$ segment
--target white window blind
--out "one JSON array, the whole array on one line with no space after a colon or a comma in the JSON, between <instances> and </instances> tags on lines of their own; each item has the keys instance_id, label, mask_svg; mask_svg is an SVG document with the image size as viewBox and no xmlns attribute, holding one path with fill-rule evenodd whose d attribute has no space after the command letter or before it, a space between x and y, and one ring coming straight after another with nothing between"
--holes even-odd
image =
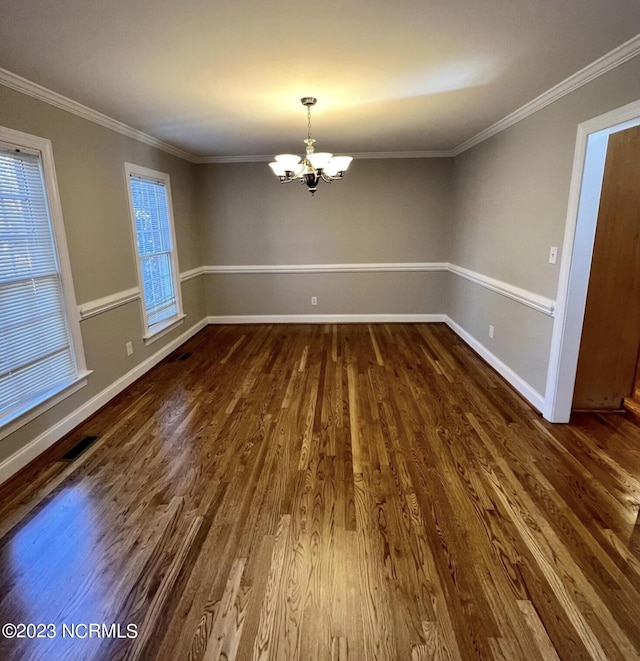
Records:
<instances>
[{"instance_id":1,"label":"white window blind","mask_svg":"<svg viewBox=\"0 0 640 661\"><path fill-rule=\"evenodd\" d=\"M144 302L148 328L152 329L154 325L173 318L180 314L176 291L172 257L172 236L166 187L164 183L132 175L130 179L131 195L140 266Z\"/></svg>"},{"instance_id":2,"label":"white window blind","mask_svg":"<svg viewBox=\"0 0 640 661\"><path fill-rule=\"evenodd\" d=\"M61 276L44 184L40 154L4 148L0 144L0 424L26 411L76 380L77 370L67 317Z\"/></svg>"}]
</instances>

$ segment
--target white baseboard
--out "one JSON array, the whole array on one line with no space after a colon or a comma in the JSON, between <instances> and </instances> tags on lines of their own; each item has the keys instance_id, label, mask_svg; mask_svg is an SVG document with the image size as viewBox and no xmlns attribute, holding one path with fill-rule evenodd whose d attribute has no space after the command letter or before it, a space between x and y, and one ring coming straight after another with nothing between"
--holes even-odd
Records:
<instances>
[{"instance_id":1,"label":"white baseboard","mask_svg":"<svg viewBox=\"0 0 640 661\"><path fill-rule=\"evenodd\" d=\"M471 347L527 400L540 411L544 410L544 397L458 324L444 314L359 314L337 315L315 314L317 315L249 315L211 316L202 320L176 338L95 396L62 420L44 432L17 452L0 463L0 483L4 482L28 464L47 449L152 368L178 347L209 324L263 324L296 323L429 323L444 322L463 340Z\"/></svg>"},{"instance_id":2,"label":"white baseboard","mask_svg":"<svg viewBox=\"0 0 640 661\"><path fill-rule=\"evenodd\" d=\"M279 275L324 274L396 273L451 273L544 314L554 317L556 302L538 294L475 271L448 262L404 262L400 263L372 263L269 265L206 265L180 273L180 279L182 283L203 275ZM102 313L140 298L140 291L138 287L114 293L99 299L85 302L78 308L81 320ZM406 321L414 321L410 314Z\"/></svg>"},{"instance_id":3,"label":"white baseboard","mask_svg":"<svg viewBox=\"0 0 640 661\"><path fill-rule=\"evenodd\" d=\"M508 366L497 357L475 338L449 317L445 315L445 323L466 343L473 349L533 406L540 412L544 411L545 398L532 387Z\"/></svg>"},{"instance_id":4,"label":"white baseboard","mask_svg":"<svg viewBox=\"0 0 640 661\"><path fill-rule=\"evenodd\" d=\"M178 347L189 339L207 325L207 319L203 319L117 380L52 427L48 429L15 453L0 463L0 483L4 482L24 467L103 406L162 360Z\"/></svg>"},{"instance_id":5,"label":"white baseboard","mask_svg":"<svg viewBox=\"0 0 640 661\"><path fill-rule=\"evenodd\" d=\"M306 315L241 315L211 316L207 318L209 324L275 324L298 323L308 323L313 324L324 323L424 323L445 322L447 315L437 314L310 314Z\"/></svg>"},{"instance_id":6,"label":"white baseboard","mask_svg":"<svg viewBox=\"0 0 640 661\"><path fill-rule=\"evenodd\" d=\"M208 316L208 324L267 324L290 323L429 323L444 322L488 363L529 402L539 411L544 411L544 397L463 328L446 315L442 314L358 314L336 315L309 314L311 315L248 315Z\"/></svg>"}]
</instances>

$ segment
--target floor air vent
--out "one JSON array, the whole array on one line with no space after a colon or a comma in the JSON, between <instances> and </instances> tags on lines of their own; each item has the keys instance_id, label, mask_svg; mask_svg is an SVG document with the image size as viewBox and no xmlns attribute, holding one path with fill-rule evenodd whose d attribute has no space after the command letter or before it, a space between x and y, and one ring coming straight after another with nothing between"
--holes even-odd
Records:
<instances>
[{"instance_id":1,"label":"floor air vent","mask_svg":"<svg viewBox=\"0 0 640 661\"><path fill-rule=\"evenodd\" d=\"M187 360L192 354L191 352L187 352L180 356L178 360L183 361Z\"/></svg>"},{"instance_id":2,"label":"floor air vent","mask_svg":"<svg viewBox=\"0 0 640 661\"><path fill-rule=\"evenodd\" d=\"M96 441L101 437L98 436L86 436L82 439L74 446L64 455L60 457L59 461L70 462L74 461Z\"/></svg>"}]
</instances>

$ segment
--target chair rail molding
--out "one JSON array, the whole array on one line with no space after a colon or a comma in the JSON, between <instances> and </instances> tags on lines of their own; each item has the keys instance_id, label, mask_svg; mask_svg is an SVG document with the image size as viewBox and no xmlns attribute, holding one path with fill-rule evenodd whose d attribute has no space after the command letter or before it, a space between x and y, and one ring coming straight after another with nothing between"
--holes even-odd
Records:
<instances>
[{"instance_id":1,"label":"chair rail molding","mask_svg":"<svg viewBox=\"0 0 640 661\"><path fill-rule=\"evenodd\" d=\"M449 271L463 278L501 295L516 301L548 316L554 317L555 302L550 299L516 286L494 278L454 264L448 264Z\"/></svg>"},{"instance_id":2,"label":"chair rail molding","mask_svg":"<svg viewBox=\"0 0 640 661\"><path fill-rule=\"evenodd\" d=\"M139 287L134 287L129 289L117 292L95 300L89 301L77 306L79 317L81 321L108 311L137 300L141 298L141 291ZM198 267L178 274L181 284L204 274L204 267Z\"/></svg>"},{"instance_id":3,"label":"chair rail molding","mask_svg":"<svg viewBox=\"0 0 640 661\"><path fill-rule=\"evenodd\" d=\"M557 304L551 342L545 397L544 417L551 422L568 422L570 417L588 285L609 133L640 125L640 99L582 123L578 126L576 139L563 246L563 253L560 265Z\"/></svg>"},{"instance_id":4,"label":"chair rail molding","mask_svg":"<svg viewBox=\"0 0 640 661\"><path fill-rule=\"evenodd\" d=\"M362 263L340 264L252 265L212 265L202 267L202 272L208 275L273 274L343 273L423 272L449 272L549 316L554 316L555 302L543 296L497 279L448 262L404 262L400 263Z\"/></svg>"},{"instance_id":5,"label":"chair rail molding","mask_svg":"<svg viewBox=\"0 0 640 661\"><path fill-rule=\"evenodd\" d=\"M78 306L79 317L81 321L137 300L141 297L141 292L139 287L136 287L125 290L91 301L89 301Z\"/></svg>"}]
</instances>

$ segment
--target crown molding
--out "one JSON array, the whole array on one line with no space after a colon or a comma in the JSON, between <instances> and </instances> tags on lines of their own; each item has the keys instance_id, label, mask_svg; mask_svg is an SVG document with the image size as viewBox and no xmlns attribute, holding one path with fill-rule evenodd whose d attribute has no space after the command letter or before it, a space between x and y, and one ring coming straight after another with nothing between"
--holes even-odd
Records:
<instances>
[{"instance_id":1,"label":"crown molding","mask_svg":"<svg viewBox=\"0 0 640 661\"><path fill-rule=\"evenodd\" d=\"M510 127L566 95L640 54L640 34L639 34L562 81L547 91L464 142L450 152L452 156L456 156Z\"/></svg>"},{"instance_id":2,"label":"crown molding","mask_svg":"<svg viewBox=\"0 0 640 661\"><path fill-rule=\"evenodd\" d=\"M356 159L435 158L449 158L457 156L524 119L557 100L640 54L640 33L619 46L495 123L452 149L442 150L379 152L363 152L351 154ZM0 68L0 84L16 90L163 151L195 164L270 162L274 156L268 155L216 156L197 156L147 134L5 69Z\"/></svg>"},{"instance_id":3,"label":"crown molding","mask_svg":"<svg viewBox=\"0 0 640 661\"><path fill-rule=\"evenodd\" d=\"M230 156L197 156L193 157L193 162L197 164L223 164L240 163L263 162L270 162L274 160L274 155L244 155Z\"/></svg>"},{"instance_id":4,"label":"crown molding","mask_svg":"<svg viewBox=\"0 0 640 661\"><path fill-rule=\"evenodd\" d=\"M427 150L425 151L408 151L386 152L363 152L351 154L356 159L396 159L419 158L446 158L454 156L453 150Z\"/></svg>"},{"instance_id":5,"label":"crown molding","mask_svg":"<svg viewBox=\"0 0 640 661\"><path fill-rule=\"evenodd\" d=\"M172 145L136 129L40 85L0 67L0 84L57 107L126 136L190 162L195 162L193 155Z\"/></svg>"},{"instance_id":6,"label":"crown molding","mask_svg":"<svg viewBox=\"0 0 640 661\"><path fill-rule=\"evenodd\" d=\"M454 150L429 150L425 151L376 152L364 152L352 153L353 158L358 160L373 159L396 159L419 158L447 158L455 156ZM248 155L244 156L223 156L193 157L192 162L199 164L219 164L261 162L270 162L274 159L274 155Z\"/></svg>"},{"instance_id":7,"label":"crown molding","mask_svg":"<svg viewBox=\"0 0 640 661\"><path fill-rule=\"evenodd\" d=\"M452 149L444 150L390 152L364 152L352 154L355 159L429 158L446 158L455 157L506 129L611 70L640 54L640 33L593 62L487 128ZM195 163L222 163L267 162L272 160L272 156L224 156L222 157L196 157Z\"/></svg>"},{"instance_id":8,"label":"crown molding","mask_svg":"<svg viewBox=\"0 0 640 661\"><path fill-rule=\"evenodd\" d=\"M195 164L220 164L262 162L272 162L274 155L197 156L156 138L60 94L0 67L0 84L25 94L117 132L131 138ZM442 158L455 156L454 150L430 150L428 151L379 152L364 152L352 154L355 159L430 158Z\"/></svg>"}]
</instances>

